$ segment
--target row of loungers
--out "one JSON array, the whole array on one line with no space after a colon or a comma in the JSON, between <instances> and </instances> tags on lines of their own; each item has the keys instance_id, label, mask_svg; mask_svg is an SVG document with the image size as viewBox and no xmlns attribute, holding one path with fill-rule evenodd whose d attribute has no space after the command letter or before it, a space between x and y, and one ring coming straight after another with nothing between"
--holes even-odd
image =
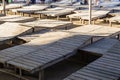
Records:
<instances>
[{"instance_id":1,"label":"row of loungers","mask_svg":"<svg viewBox=\"0 0 120 80\"><path fill-rule=\"evenodd\" d=\"M80 33L84 35L88 35L92 36L91 41L91 43L103 38L108 36L112 38L116 38L116 35L119 40L119 36L120 30L119 28L104 26L94 25L84 25L86 26L82 26L70 29L66 30L62 30L62 31L74 33ZM26 41L30 41L36 38L37 37L38 37L42 34L38 33L34 33L36 34L30 34L26 35L18 36L19 38L25 40Z\"/></svg>"},{"instance_id":2,"label":"row of loungers","mask_svg":"<svg viewBox=\"0 0 120 80\"><path fill-rule=\"evenodd\" d=\"M18 36L32 33L44 30L50 31L51 29L52 31L58 29L68 29L72 27L73 25L71 22L65 21L51 20L47 19L39 20L35 20L35 18L27 17L23 17L15 15L11 15L13 16L6 16L0 17L0 24L1 22L0 27L0 44L11 43L14 38L16 38Z\"/></svg>"},{"instance_id":3,"label":"row of loungers","mask_svg":"<svg viewBox=\"0 0 120 80\"><path fill-rule=\"evenodd\" d=\"M79 49L85 51L90 52L95 54L99 54L103 57L101 57L93 62L89 64L81 69L72 74L66 78L62 80L118 80L120 76L120 66L119 68L120 64L119 66L120 60L120 41L119 41L115 39L103 39L101 40L96 42L81 49Z\"/></svg>"},{"instance_id":4,"label":"row of loungers","mask_svg":"<svg viewBox=\"0 0 120 80\"><path fill-rule=\"evenodd\" d=\"M40 4L36 5L38 4L35 5L25 6L21 8L14 9L10 8L12 9L8 9L13 12L18 13L18 12L22 14L23 16L25 12L26 13L30 15L29 16L32 14L38 14L40 19L41 17L41 15L56 17L57 17L58 20L60 16L61 16L67 15L66 18L70 18L71 22L73 18L77 19L81 19L79 20L83 23L85 23L86 19L88 22L89 18L89 13L87 12L88 8L87 10L76 11L76 9L77 8L68 6L60 7L50 8L49 9L50 5L38 5ZM111 7L106 10L107 9L102 8L101 10L97 9L93 10L92 15L93 24L97 19L100 19L106 17L107 14L113 10L116 10L117 7L117 9L119 12L119 6L116 6L116 7L112 7L111 9ZM115 18L114 17L114 21L120 22L119 21L119 19ZM109 21L111 26L111 21L112 23L111 19ZM76 14L73 14L70 13L76 12L74 13ZM72 14L69 15L66 14Z\"/></svg>"},{"instance_id":5,"label":"row of loungers","mask_svg":"<svg viewBox=\"0 0 120 80\"><path fill-rule=\"evenodd\" d=\"M80 35L80 33L76 34L76 33L63 32L59 31L58 32L54 32L46 33L42 35L36 39L33 40L25 44L18 46L10 48L0 51L0 62L4 64L5 62L5 64L14 66L15 68L19 68L21 72L21 69L27 71L31 73L33 73L37 71L39 71L39 80L42 80L43 76L43 70L48 67L65 59L75 54L75 53L77 49L78 48L85 45L87 41L90 41L91 37L91 36L84 35ZM20 71L20 75L22 79L22 74Z\"/></svg>"},{"instance_id":6,"label":"row of loungers","mask_svg":"<svg viewBox=\"0 0 120 80\"><path fill-rule=\"evenodd\" d=\"M43 76L44 69L48 67L65 59L66 59L71 56L74 55L78 48L80 48L80 49L85 46L89 44L91 44L91 40L93 42L102 38L98 38L100 37L108 37L106 36L113 37L113 36L115 37L120 34L120 30L119 28L109 27L105 27L94 25L90 25L86 26L74 28L66 31L61 31L49 32L44 34L40 34L40 35L38 38L34 39L27 43L17 46L0 51L0 62L6 65L3 66L6 67L11 66L20 70L19 77L22 78L22 70L29 71L27 72L33 73L37 71L39 71L39 80L42 80ZM106 29L107 31L107 32L105 31Z\"/></svg>"},{"instance_id":7,"label":"row of loungers","mask_svg":"<svg viewBox=\"0 0 120 80\"><path fill-rule=\"evenodd\" d=\"M48 6L42 5L44 6L36 5L32 5L34 6L29 6L17 9L11 9L10 11L14 12L15 13L21 13L22 15L27 14L29 14L29 16L32 14L39 14L40 16L43 15L57 17L59 20L59 16L61 16L66 15L71 13L76 9L74 8L68 8L70 7L66 8L62 7L48 8ZM46 9L47 8L49 9Z\"/></svg>"}]
</instances>

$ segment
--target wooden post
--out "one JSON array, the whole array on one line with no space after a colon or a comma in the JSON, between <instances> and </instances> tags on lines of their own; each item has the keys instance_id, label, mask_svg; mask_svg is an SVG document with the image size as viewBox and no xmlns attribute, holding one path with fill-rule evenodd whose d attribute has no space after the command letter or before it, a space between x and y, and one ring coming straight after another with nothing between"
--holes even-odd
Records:
<instances>
[{"instance_id":1,"label":"wooden post","mask_svg":"<svg viewBox=\"0 0 120 80\"><path fill-rule=\"evenodd\" d=\"M2 0L3 6L3 14L6 15L6 11L5 8L6 10L6 5L5 0Z\"/></svg>"},{"instance_id":2,"label":"wooden post","mask_svg":"<svg viewBox=\"0 0 120 80\"><path fill-rule=\"evenodd\" d=\"M39 80L44 80L44 70L40 70L39 73Z\"/></svg>"},{"instance_id":3,"label":"wooden post","mask_svg":"<svg viewBox=\"0 0 120 80\"><path fill-rule=\"evenodd\" d=\"M92 12L92 0L89 0L89 25L91 25L91 22L92 18L91 20Z\"/></svg>"}]
</instances>

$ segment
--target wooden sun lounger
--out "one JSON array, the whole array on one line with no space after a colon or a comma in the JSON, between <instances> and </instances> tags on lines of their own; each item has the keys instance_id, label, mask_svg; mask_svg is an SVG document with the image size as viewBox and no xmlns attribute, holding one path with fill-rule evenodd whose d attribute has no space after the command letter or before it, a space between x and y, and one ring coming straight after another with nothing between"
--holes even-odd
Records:
<instances>
[{"instance_id":1,"label":"wooden sun lounger","mask_svg":"<svg viewBox=\"0 0 120 80\"><path fill-rule=\"evenodd\" d=\"M12 3L14 4L10 4L6 5L6 10L14 9L19 8L20 8L26 5L25 3ZM3 6L0 6L0 11L4 10L3 9Z\"/></svg>"},{"instance_id":2,"label":"wooden sun lounger","mask_svg":"<svg viewBox=\"0 0 120 80\"><path fill-rule=\"evenodd\" d=\"M81 50L89 52L96 54L100 54L103 56L101 57L95 61L94 61L81 69L72 74L63 80L87 80L85 79L92 80L118 80L120 76L120 66L119 68L120 64L119 66L120 60L120 41L119 41L115 39L104 39L99 41L95 43L93 43L93 44L83 48L82 50L81 48Z\"/></svg>"},{"instance_id":3,"label":"wooden sun lounger","mask_svg":"<svg viewBox=\"0 0 120 80\"><path fill-rule=\"evenodd\" d=\"M19 35L25 34L28 33L32 33L32 29L29 27L21 26L17 23L11 23L7 22L0 25L0 44L8 43L11 42L12 39Z\"/></svg>"},{"instance_id":4,"label":"wooden sun lounger","mask_svg":"<svg viewBox=\"0 0 120 80\"><path fill-rule=\"evenodd\" d=\"M58 9L54 8L56 9L52 8L54 9L43 11L39 11L34 13L37 14L41 15L39 16L43 15L50 16L57 17L57 21L58 20L60 16L66 15L71 13L76 9L72 8L64 8Z\"/></svg>"},{"instance_id":5,"label":"wooden sun lounger","mask_svg":"<svg viewBox=\"0 0 120 80\"><path fill-rule=\"evenodd\" d=\"M36 11L40 11L45 9L49 7L48 5L30 5L32 6L27 6L22 8L16 9L12 9L11 11L15 13L19 12L23 14L21 15L24 15L24 13L32 14L33 13Z\"/></svg>"},{"instance_id":6,"label":"wooden sun lounger","mask_svg":"<svg viewBox=\"0 0 120 80\"><path fill-rule=\"evenodd\" d=\"M83 24L86 19L88 22L89 18L89 14L87 10L87 12L85 11L84 11L80 13L77 12L76 14L67 15L66 17L70 18L70 21L72 21L72 18L76 18L81 20L81 23L83 20ZM109 12L110 11L103 11L99 10L101 11L94 10L92 13L92 18L91 16L92 20L93 21L95 22L97 19L100 19L106 16Z\"/></svg>"},{"instance_id":7,"label":"wooden sun lounger","mask_svg":"<svg viewBox=\"0 0 120 80\"><path fill-rule=\"evenodd\" d=\"M93 36L93 41L92 41L93 43L95 39L95 42L97 38L97 40L105 37L114 37L118 36L119 39L120 33L120 28L110 27L106 26L92 25L85 25L85 26L74 28L66 31L74 32L72 33L76 32L74 33L80 33L78 32L85 34L85 35L89 35Z\"/></svg>"},{"instance_id":8,"label":"wooden sun lounger","mask_svg":"<svg viewBox=\"0 0 120 80\"><path fill-rule=\"evenodd\" d=\"M109 7L107 8L111 7L114 7L120 5L120 2L114 2L108 1L110 2L105 1L107 2L100 3L99 6L104 7Z\"/></svg>"},{"instance_id":9,"label":"wooden sun lounger","mask_svg":"<svg viewBox=\"0 0 120 80\"><path fill-rule=\"evenodd\" d=\"M116 12L109 13L109 15L114 16L120 16L120 11Z\"/></svg>"},{"instance_id":10,"label":"wooden sun lounger","mask_svg":"<svg viewBox=\"0 0 120 80\"><path fill-rule=\"evenodd\" d=\"M73 5L71 4L75 2L76 1L65 0L61 0L63 1L56 2L51 4L51 6L60 6L58 7L64 6L68 6Z\"/></svg>"},{"instance_id":11,"label":"wooden sun lounger","mask_svg":"<svg viewBox=\"0 0 120 80\"><path fill-rule=\"evenodd\" d=\"M22 73L21 70L23 70L27 71L31 73L33 73L37 71L39 71L39 80L42 80L43 70L48 67L61 61L75 54L76 50L80 47L84 47L89 40L90 42L91 36L82 35L80 34L76 34L67 32L63 32L59 31L57 32L51 32L44 34L43 34L38 38L28 43L24 44L14 47L10 48L0 51L0 62L5 63L9 65L9 64L15 66L15 67L20 69L20 77L22 77Z\"/></svg>"},{"instance_id":12,"label":"wooden sun lounger","mask_svg":"<svg viewBox=\"0 0 120 80\"><path fill-rule=\"evenodd\" d=\"M6 15L8 16L4 16L0 17L0 22L17 22L21 23L28 22L36 20L35 18L31 17L23 17L19 15Z\"/></svg>"},{"instance_id":13,"label":"wooden sun lounger","mask_svg":"<svg viewBox=\"0 0 120 80\"><path fill-rule=\"evenodd\" d=\"M53 30L58 29L67 29L71 27L72 27L73 24L71 22L65 21L52 20L48 19L40 19L42 20L32 21L34 22L29 22L21 24L20 25L31 27L40 28L49 29Z\"/></svg>"},{"instance_id":14,"label":"wooden sun lounger","mask_svg":"<svg viewBox=\"0 0 120 80\"><path fill-rule=\"evenodd\" d=\"M120 16L119 15L114 17L113 17L109 19L109 24L111 27L113 22L120 23Z\"/></svg>"}]
</instances>

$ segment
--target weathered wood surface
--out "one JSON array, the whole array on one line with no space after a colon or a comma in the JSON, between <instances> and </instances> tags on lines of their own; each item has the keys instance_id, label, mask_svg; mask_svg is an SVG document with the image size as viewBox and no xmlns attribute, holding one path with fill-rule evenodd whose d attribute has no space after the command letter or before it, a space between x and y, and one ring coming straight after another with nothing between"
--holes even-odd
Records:
<instances>
[{"instance_id":1,"label":"weathered wood surface","mask_svg":"<svg viewBox=\"0 0 120 80\"><path fill-rule=\"evenodd\" d=\"M114 7L120 5L120 2L111 2L107 1L103 3L98 4L100 5L99 6L103 7L108 8Z\"/></svg>"},{"instance_id":2,"label":"weathered wood surface","mask_svg":"<svg viewBox=\"0 0 120 80\"><path fill-rule=\"evenodd\" d=\"M10 4L6 5L6 10L18 8L22 7L27 4L23 3L12 3L14 4ZM0 8L1 12L3 9L3 7L1 5Z\"/></svg>"},{"instance_id":3,"label":"weathered wood surface","mask_svg":"<svg viewBox=\"0 0 120 80\"><path fill-rule=\"evenodd\" d=\"M49 7L48 5L30 5L32 6L27 6L22 8L16 9L11 9L12 12L17 12L30 13L35 13L33 12L43 10Z\"/></svg>"},{"instance_id":4,"label":"weathered wood surface","mask_svg":"<svg viewBox=\"0 0 120 80\"><path fill-rule=\"evenodd\" d=\"M120 32L120 28L112 27L105 26L95 25L85 25L85 26L74 28L67 31L69 31L75 33L73 32L78 32L82 33L86 35L97 36L104 36L102 37L109 36L114 36L119 34Z\"/></svg>"},{"instance_id":5,"label":"weathered wood surface","mask_svg":"<svg viewBox=\"0 0 120 80\"><path fill-rule=\"evenodd\" d=\"M8 16L4 16L0 17L0 21L3 22L24 22L22 23L32 21L36 19L32 17L23 17L19 15L6 15Z\"/></svg>"},{"instance_id":6,"label":"weathered wood surface","mask_svg":"<svg viewBox=\"0 0 120 80\"><path fill-rule=\"evenodd\" d=\"M32 32L31 28L30 27L20 26L19 23L11 23L7 22L5 23L0 25L0 41L3 42L5 40L7 40L15 37L23 33L29 32L28 33Z\"/></svg>"},{"instance_id":7,"label":"weathered wood surface","mask_svg":"<svg viewBox=\"0 0 120 80\"><path fill-rule=\"evenodd\" d=\"M120 24L120 15L118 16L116 16L109 19L110 22L119 22Z\"/></svg>"},{"instance_id":8,"label":"weathered wood surface","mask_svg":"<svg viewBox=\"0 0 120 80\"><path fill-rule=\"evenodd\" d=\"M116 16L115 16L109 19L109 24L111 27L113 22L120 23L120 15Z\"/></svg>"},{"instance_id":9,"label":"weathered wood surface","mask_svg":"<svg viewBox=\"0 0 120 80\"><path fill-rule=\"evenodd\" d=\"M21 25L26 26L32 27L45 28L51 29L54 28L62 28L69 27L73 24L71 22L65 21L52 20L48 19L42 19L40 20L39 20L31 22L21 24Z\"/></svg>"},{"instance_id":10,"label":"weathered wood surface","mask_svg":"<svg viewBox=\"0 0 120 80\"><path fill-rule=\"evenodd\" d=\"M99 51L99 54L104 54L114 45L119 41L112 39L103 39L101 40L96 42L80 50L88 51L89 52L98 53ZM104 45L104 46L103 47L103 45Z\"/></svg>"},{"instance_id":11,"label":"weathered wood surface","mask_svg":"<svg viewBox=\"0 0 120 80\"><path fill-rule=\"evenodd\" d=\"M84 10L86 11L81 11L79 14L78 12L74 14L68 15L66 16L71 19L72 18L82 19L85 20L89 20L89 15L88 11ZM99 10L101 11L95 10L93 11L92 12L92 20L101 18L107 15L110 11L105 11Z\"/></svg>"},{"instance_id":12,"label":"weathered wood surface","mask_svg":"<svg viewBox=\"0 0 120 80\"><path fill-rule=\"evenodd\" d=\"M114 16L120 16L120 11L118 12L109 13L109 15Z\"/></svg>"},{"instance_id":13,"label":"weathered wood surface","mask_svg":"<svg viewBox=\"0 0 120 80\"><path fill-rule=\"evenodd\" d=\"M54 9L43 11L34 12L37 14L43 14L49 16L60 16L72 13L75 9L73 8L63 8L59 9L61 8L58 9L54 8L56 9L52 8Z\"/></svg>"},{"instance_id":14,"label":"weathered wood surface","mask_svg":"<svg viewBox=\"0 0 120 80\"><path fill-rule=\"evenodd\" d=\"M119 65L120 61L120 41L113 39L104 39L99 41L95 43L94 43L91 45L87 47L84 47L86 48L82 50L86 51L90 52L89 51L98 54L96 53L102 54L104 55L95 61L89 64L83 68L77 71L66 78L63 80L118 80L120 76L120 63Z\"/></svg>"},{"instance_id":15,"label":"weathered wood surface","mask_svg":"<svg viewBox=\"0 0 120 80\"><path fill-rule=\"evenodd\" d=\"M41 36L40 37L36 39L31 41L31 42L21 45L10 48L0 51L0 62L7 63L20 68L28 71L32 72L36 71L40 69L43 69L62 60L66 58L66 57L70 55L71 56L76 53L73 52L78 48L84 45L87 41L91 39L91 36L87 36L79 34L75 34L66 32L48 32L50 33L41 34Z\"/></svg>"}]
</instances>

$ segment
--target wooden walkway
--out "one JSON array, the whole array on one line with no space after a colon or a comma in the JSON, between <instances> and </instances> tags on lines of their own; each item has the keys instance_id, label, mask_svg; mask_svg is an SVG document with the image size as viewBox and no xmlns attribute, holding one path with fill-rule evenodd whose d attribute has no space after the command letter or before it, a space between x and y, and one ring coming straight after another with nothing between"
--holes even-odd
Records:
<instances>
[{"instance_id":1,"label":"wooden walkway","mask_svg":"<svg viewBox=\"0 0 120 80\"><path fill-rule=\"evenodd\" d=\"M115 39L103 39L99 41L82 49L81 50L94 53L99 54L100 54L103 56L101 57L95 61L89 64L83 68L72 74L63 80L118 80L120 76L120 64L119 66L120 60L120 41L119 41Z\"/></svg>"},{"instance_id":2,"label":"wooden walkway","mask_svg":"<svg viewBox=\"0 0 120 80\"><path fill-rule=\"evenodd\" d=\"M41 76L43 75L42 70L50 66L67 58L75 54L77 49L80 47L84 47L89 40L90 42L91 36L81 35L82 34L77 34L66 32L50 32L48 33L43 34L38 38L36 39L31 41L31 42L17 46L0 51L0 61L1 63L5 63L9 65L9 64L14 66L20 69L20 70L22 69L34 73L32 72L40 71L39 80L41 80ZM21 73L20 74L21 76Z\"/></svg>"},{"instance_id":3,"label":"wooden walkway","mask_svg":"<svg viewBox=\"0 0 120 80\"><path fill-rule=\"evenodd\" d=\"M23 17L19 15L6 15L8 16L4 16L0 17L0 22L17 22L21 23L33 21L36 19L32 17Z\"/></svg>"},{"instance_id":4,"label":"wooden walkway","mask_svg":"<svg viewBox=\"0 0 120 80\"><path fill-rule=\"evenodd\" d=\"M17 23L11 23L7 22L0 25L0 43L3 44L8 42L12 40L10 39L12 39L19 35L23 34L32 33L32 28L23 26L21 26Z\"/></svg>"}]
</instances>

